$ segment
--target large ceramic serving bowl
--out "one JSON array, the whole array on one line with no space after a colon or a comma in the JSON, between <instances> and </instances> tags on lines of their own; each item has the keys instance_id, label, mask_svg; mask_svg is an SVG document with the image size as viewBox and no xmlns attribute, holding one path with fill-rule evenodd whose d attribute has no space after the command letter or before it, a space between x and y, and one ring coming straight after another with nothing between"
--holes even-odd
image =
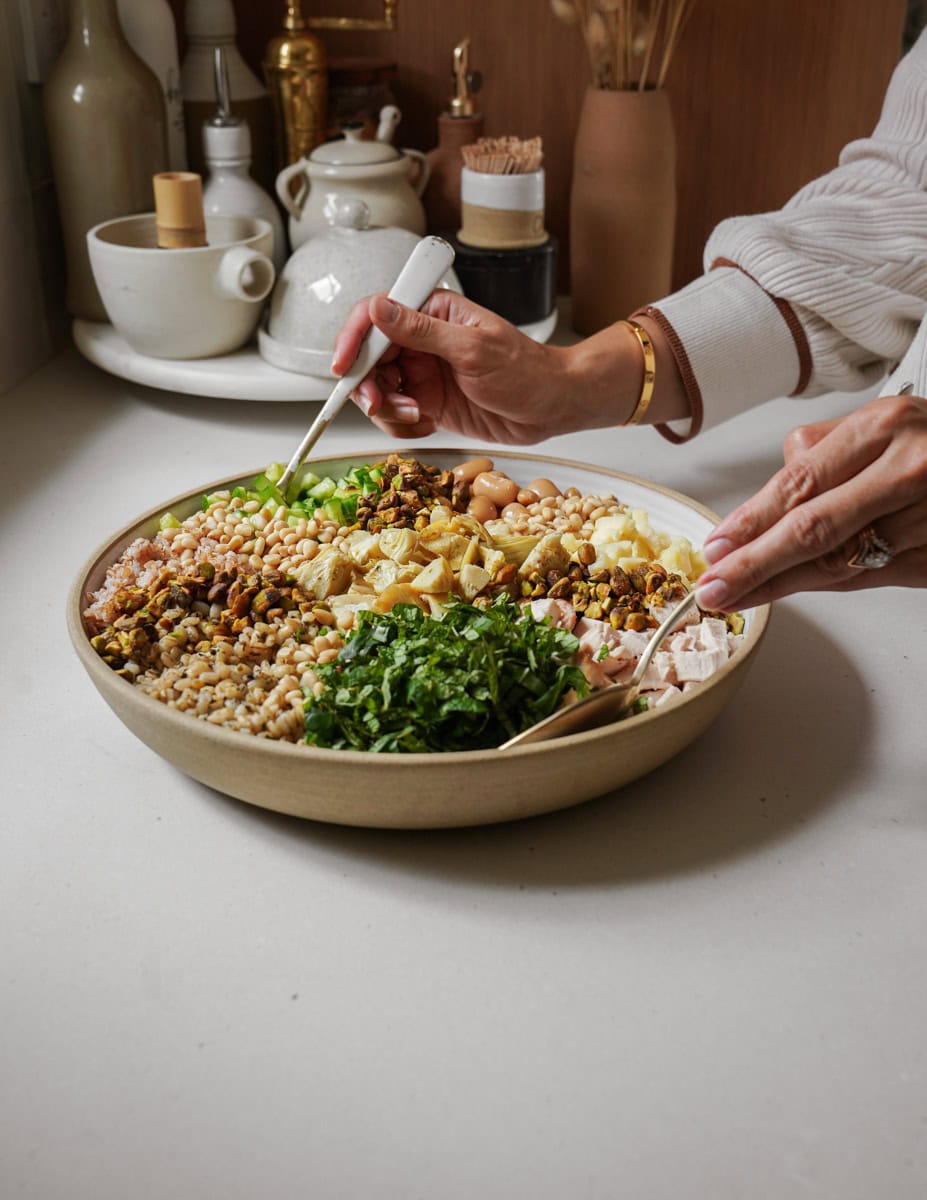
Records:
<instances>
[{"instance_id":1,"label":"large ceramic serving bowl","mask_svg":"<svg viewBox=\"0 0 927 1200\"><path fill-rule=\"evenodd\" d=\"M83 565L69 593L67 619L73 645L93 683L118 718L143 742L194 779L251 804L315 820L368 827L427 828L475 825L531 816L576 804L629 784L677 754L709 727L742 684L767 627L768 606L749 611L742 645L715 676L674 703L600 729L503 752L492 750L438 754L382 754L329 750L260 738L214 726L148 697L112 671L91 648L82 615L88 593L98 588L108 567L137 536L154 536L160 514L168 509L182 519L199 507L202 493L249 482L261 467L241 477L208 483L183 496L169 499L120 530ZM698 547L718 519L711 511L680 494L627 475L555 458L491 451L491 457L518 483L547 476L564 489L573 485L585 493L611 493L631 507L648 510L653 528L685 536ZM352 456L312 460L315 471L337 477L355 463L380 461L389 453L381 449ZM439 451L428 448L419 452L424 461L448 468L486 451Z\"/></svg>"}]
</instances>

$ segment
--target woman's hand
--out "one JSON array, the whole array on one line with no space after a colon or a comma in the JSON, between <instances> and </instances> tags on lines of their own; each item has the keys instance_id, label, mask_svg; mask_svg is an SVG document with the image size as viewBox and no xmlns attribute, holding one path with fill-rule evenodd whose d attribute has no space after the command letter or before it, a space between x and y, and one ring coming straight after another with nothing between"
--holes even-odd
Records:
<instances>
[{"instance_id":1,"label":"woman's hand","mask_svg":"<svg viewBox=\"0 0 927 1200\"><path fill-rule=\"evenodd\" d=\"M417 311L395 304L384 296L369 297L354 306L336 341L333 371L342 375L354 360L363 337L373 322L394 343L377 368L356 390L354 400L381 429L396 437L419 438L442 428L479 440L520 444L536 442L571 428L563 352L534 342L503 319L447 289L440 289Z\"/></svg>"},{"instance_id":2,"label":"woman's hand","mask_svg":"<svg viewBox=\"0 0 927 1200\"><path fill-rule=\"evenodd\" d=\"M568 349L538 344L498 316L450 290L436 290L419 312L396 304L379 295L355 304L336 340L333 370L339 376L348 370L370 325L375 324L393 343L375 370L358 388L353 399L381 429L395 437L420 438L441 428L481 441L527 444L581 429L620 426L634 410L643 383L643 359L637 338L620 322ZM688 404L671 351L664 345L661 331L650 329L657 351L657 385L647 420L671 420L689 415Z\"/></svg>"},{"instance_id":3,"label":"woman's hand","mask_svg":"<svg viewBox=\"0 0 927 1200\"><path fill-rule=\"evenodd\" d=\"M726 610L751 607L802 590L848 590L884 586L927 587L927 399L907 395L878 398L846 417L797 428L785 440L785 465L759 493L724 519L710 534L703 550L711 565L698 582L698 601L703 608ZM880 569L860 569L847 565L860 546L859 533L869 527L892 548L893 558Z\"/></svg>"}]
</instances>

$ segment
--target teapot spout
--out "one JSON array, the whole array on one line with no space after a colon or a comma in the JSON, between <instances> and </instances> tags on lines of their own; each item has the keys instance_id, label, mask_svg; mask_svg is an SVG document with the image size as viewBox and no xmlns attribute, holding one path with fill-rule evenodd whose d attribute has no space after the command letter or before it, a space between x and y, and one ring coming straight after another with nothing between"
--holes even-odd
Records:
<instances>
[{"instance_id":1,"label":"teapot spout","mask_svg":"<svg viewBox=\"0 0 927 1200\"><path fill-rule=\"evenodd\" d=\"M401 118L401 111L394 105L386 105L380 111L378 124L375 136L375 140L379 142L391 143Z\"/></svg>"}]
</instances>

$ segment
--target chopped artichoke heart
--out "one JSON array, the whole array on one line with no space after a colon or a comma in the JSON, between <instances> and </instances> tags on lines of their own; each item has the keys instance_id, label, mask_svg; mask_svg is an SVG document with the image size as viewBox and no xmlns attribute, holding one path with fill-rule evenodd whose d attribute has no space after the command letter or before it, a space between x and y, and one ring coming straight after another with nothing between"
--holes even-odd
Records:
<instances>
[{"instance_id":1,"label":"chopped artichoke heart","mask_svg":"<svg viewBox=\"0 0 927 1200\"><path fill-rule=\"evenodd\" d=\"M447 560L439 557L423 568L413 581L411 586L417 591L422 593L445 594L451 591L454 585L454 574Z\"/></svg>"},{"instance_id":2,"label":"chopped artichoke heart","mask_svg":"<svg viewBox=\"0 0 927 1200\"><path fill-rule=\"evenodd\" d=\"M386 558L400 564L408 563L415 555L418 545L418 537L414 531L406 528L399 528L392 527L381 530L378 536L379 548Z\"/></svg>"},{"instance_id":3,"label":"chopped artichoke heart","mask_svg":"<svg viewBox=\"0 0 927 1200\"><path fill-rule=\"evenodd\" d=\"M331 596L328 603L333 613L339 614L344 612L355 611L372 607L376 598L373 592L350 591L341 595Z\"/></svg>"},{"instance_id":4,"label":"chopped artichoke heart","mask_svg":"<svg viewBox=\"0 0 927 1200\"><path fill-rule=\"evenodd\" d=\"M430 612L430 608L422 595L418 592L408 583L398 583L389 587L374 600L371 605L372 610L379 613L389 612L396 604L416 604L426 612Z\"/></svg>"},{"instance_id":5,"label":"chopped artichoke heart","mask_svg":"<svg viewBox=\"0 0 927 1200\"><path fill-rule=\"evenodd\" d=\"M471 601L490 583L492 576L488 570L475 564L464 564L459 570L459 587L462 598L467 601Z\"/></svg>"},{"instance_id":6,"label":"chopped artichoke heart","mask_svg":"<svg viewBox=\"0 0 927 1200\"><path fill-rule=\"evenodd\" d=\"M375 562L364 575L365 582L377 593L383 593L387 588L400 583L409 583L422 571L422 567L416 563L398 563L389 558Z\"/></svg>"},{"instance_id":7,"label":"chopped artichoke heart","mask_svg":"<svg viewBox=\"0 0 927 1200\"><path fill-rule=\"evenodd\" d=\"M483 545L480 550L480 557L483 567L493 576L506 562L505 556L503 552Z\"/></svg>"},{"instance_id":8,"label":"chopped artichoke heart","mask_svg":"<svg viewBox=\"0 0 927 1200\"><path fill-rule=\"evenodd\" d=\"M376 536L364 530L354 530L344 538L341 549L356 563L361 566L365 565L373 558L379 557L378 550L378 540Z\"/></svg>"},{"instance_id":9,"label":"chopped artichoke heart","mask_svg":"<svg viewBox=\"0 0 927 1200\"><path fill-rule=\"evenodd\" d=\"M338 549L328 546L323 546L312 560L295 568L293 574L300 587L313 599L322 600L348 590L353 577L353 565L351 560Z\"/></svg>"},{"instance_id":10,"label":"chopped artichoke heart","mask_svg":"<svg viewBox=\"0 0 927 1200\"><path fill-rule=\"evenodd\" d=\"M480 559L481 541L478 535L473 535L470 539L467 549L464 553L461 560L461 566L472 564L476 565Z\"/></svg>"},{"instance_id":11,"label":"chopped artichoke heart","mask_svg":"<svg viewBox=\"0 0 927 1200\"><path fill-rule=\"evenodd\" d=\"M524 560L519 570L519 574L525 577L535 570L542 577L552 570L557 570L565 574L570 564L570 557L568 552L562 544L561 534L556 533L544 535Z\"/></svg>"},{"instance_id":12,"label":"chopped artichoke heart","mask_svg":"<svg viewBox=\"0 0 927 1200\"><path fill-rule=\"evenodd\" d=\"M500 550L504 554L506 561L520 567L531 552L541 540L540 535L508 535L493 537L493 548Z\"/></svg>"},{"instance_id":13,"label":"chopped artichoke heart","mask_svg":"<svg viewBox=\"0 0 927 1200\"><path fill-rule=\"evenodd\" d=\"M454 570L459 569L469 545L469 539L465 536L447 529L432 527L423 531L419 538L419 547L431 555L445 558Z\"/></svg>"},{"instance_id":14,"label":"chopped artichoke heart","mask_svg":"<svg viewBox=\"0 0 927 1200\"><path fill-rule=\"evenodd\" d=\"M445 610L445 605L434 595L427 593L423 596L429 606L431 617L438 617L442 616Z\"/></svg>"}]
</instances>

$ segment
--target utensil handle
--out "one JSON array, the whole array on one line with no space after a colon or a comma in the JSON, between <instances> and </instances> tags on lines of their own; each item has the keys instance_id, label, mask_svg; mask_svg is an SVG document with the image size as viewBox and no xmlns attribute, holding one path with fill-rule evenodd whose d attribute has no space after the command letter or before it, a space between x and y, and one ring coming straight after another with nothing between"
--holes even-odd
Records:
<instances>
[{"instance_id":1,"label":"utensil handle","mask_svg":"<svg viewBox=\"0 0 927 1200\"><path fill-rule=\"evenodd\" d=\"M409 308L419 309L454 262L454 252L450 244L441 238L432 236L424 238L416 245L388 294L390 298ZM353 391L377 363L390 344L388 337L375 327L371 327L363 342L353 365L340 382L347 387L348 392Z\"/></svg>"},{"instance_id":2,"label":"utensil handle","mask_svg":"<svg viewBox=\"0 0 927 1200\"><path fill-rule=\"evenodd\" d=\"M374 367L390 345L389 338L375 327L371 326L362 342L357 356L351 368L336 384L329 397L291 459L277 485L281 491L285 489L311 448L340 411L349 396ZM417 243L388 294L390 298L407 307L419 309L454 262L454 250L444 239L430 235Z\"/></svg>"}]
</instances>

